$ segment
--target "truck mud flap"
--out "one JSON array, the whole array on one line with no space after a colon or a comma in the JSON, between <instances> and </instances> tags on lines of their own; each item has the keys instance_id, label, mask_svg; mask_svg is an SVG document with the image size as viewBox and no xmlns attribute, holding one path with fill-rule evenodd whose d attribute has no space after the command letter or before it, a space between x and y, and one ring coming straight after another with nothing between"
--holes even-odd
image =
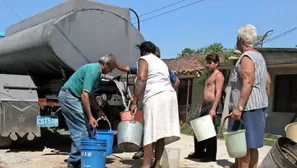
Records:
<instances>
[{"instance_id":1,"label":"truck mud flap","mask_svg":"<svg viewBox=\"0 0 297 168\"><path fill-rule=\"evenodd\" d=\"M24 137L28 132L32 139L32 132L35 136L40 137L41 135L40 128L37 127L36 122L36 117L40 112L40 108L38 102L20 101L1 101L0 105L0 130L2 134L3 138L4 137L10 136L11 132L12 134L17 133L20 137ZM17 139L13 138L11 139L15 140Z\"/></svg>"}]
</instances>

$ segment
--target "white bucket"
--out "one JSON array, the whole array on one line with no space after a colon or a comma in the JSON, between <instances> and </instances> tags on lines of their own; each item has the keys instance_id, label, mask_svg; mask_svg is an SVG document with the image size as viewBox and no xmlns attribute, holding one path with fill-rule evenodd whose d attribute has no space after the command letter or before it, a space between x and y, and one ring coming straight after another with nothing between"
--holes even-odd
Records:
<instances>
[{"instance_id":1,"label":"white bucket","mask_svg":"<svg viewBox=\"0 0 297 168\"><path fill-rule=\"evenodd\" d=\"M180 162L180 149L174 148L165 148L163 153L162 160L162 168L179 168Z\"/></svg>"},{"instance_id":2,"label":"white bucket","mask_svg":"<svg viewBox=\"0 0 297 168\"><path fill-rule=\"evenodd\" d=\"M199 142L216 136L216 133L212 118L211 117L210 115L205 115L207 116L200 117L195 119L191 121L190 122L196 137L198 141Z\"/></svg>"}]
</instances>

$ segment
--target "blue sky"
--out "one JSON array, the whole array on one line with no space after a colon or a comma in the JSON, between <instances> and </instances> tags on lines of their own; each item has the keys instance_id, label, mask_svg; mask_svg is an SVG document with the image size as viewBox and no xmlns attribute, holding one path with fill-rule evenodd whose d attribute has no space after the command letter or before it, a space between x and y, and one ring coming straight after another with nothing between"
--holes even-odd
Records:
<instances>
[{"instance_id":1,"label":"blue sky","mask_svg":"<svg viewBox=\"0 0 297 168\"><path fill-rule=\"evenodd\" d=\"M297 26L297 0L217 0L205 0L202 2L141 23L141 31L146 40L152 41L160 47L163 58L173 58L186 47L195 49L206 46L215 42L221 42L225 47L232 48L235 46L237 29L244 24L250 23L255 25L258 30L258 34L262 34L271 29L274 31L271 37L275 36ZM23 19L36 14L65 1L61 0L6 0L9 4ZM128 0L124 1L120 0L96 0L99 2L106 3L123 7L128 7L133 9L140 14L146 13L173 3L180 0ZM6 27L19 21L18 17L8 8L2 0L0 0L0 4L1 8L0 13L2 19L0 23L0 31L5 31ZM295 47L297 44L297 30L287 35L264 44L265 47ZM193 2L197 0L185 0L185 1L169 8L139 18L144 19Z\"/></svg>"}]
</instances>

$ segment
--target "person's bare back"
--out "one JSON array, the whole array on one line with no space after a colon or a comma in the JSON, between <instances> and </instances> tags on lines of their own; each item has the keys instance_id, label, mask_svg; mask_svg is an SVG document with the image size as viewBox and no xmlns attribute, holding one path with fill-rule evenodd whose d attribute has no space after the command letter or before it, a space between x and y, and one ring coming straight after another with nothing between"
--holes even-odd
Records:
<instances>
[{"instance_id":1,"label":"person's bare back","mask_svg":"<svg viewBox=\"0 0 297 168\"><path fill-rule=\"evenodd\" d=\"M204 94L203 93L204 97L204 102L213 102L215 101L216 91L216 82L218 79L219 78L223 78L223 74L218 70L216 69L208 78L205 83Z\"/></svg>"}]
</instances>

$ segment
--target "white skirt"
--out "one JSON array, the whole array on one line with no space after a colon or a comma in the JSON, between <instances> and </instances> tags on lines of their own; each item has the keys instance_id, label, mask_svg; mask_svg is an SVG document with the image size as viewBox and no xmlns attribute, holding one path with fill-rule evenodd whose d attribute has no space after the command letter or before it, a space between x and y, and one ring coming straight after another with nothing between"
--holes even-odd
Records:
<instances>
[{"instance_id":1,"label":"white skirt","mask_svg":"<svg viewBox=\"0 0 297 168\"><path fill-rule=\"evenodd\" d=\"M147 102L143 102L144 122L144 130L143 145L145 146L154 142L160 139L165 138L165 145L166 145L179 140L180 138L180 131L179 116L177 96L175 91L165 91L152 96L145 101Z\"/></svg>"}]
</instances>

